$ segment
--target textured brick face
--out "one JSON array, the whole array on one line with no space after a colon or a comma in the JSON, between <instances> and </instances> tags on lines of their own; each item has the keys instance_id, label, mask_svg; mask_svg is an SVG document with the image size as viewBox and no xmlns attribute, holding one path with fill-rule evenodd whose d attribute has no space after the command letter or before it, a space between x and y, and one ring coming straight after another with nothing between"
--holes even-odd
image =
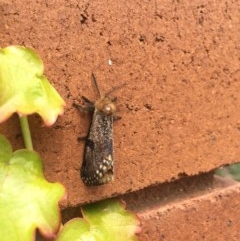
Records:
<instances>
[{"instance_id":1,"label":"textured brick face","mask_svg":"<svg viewBox=\"0 0 240 241\"><path fill-rule=\"evenodd\" d=\"M46 68L46 74L66 101L68 106L65 113L51 129L42 127L38 118L30 117L30 124L33 134L34 146L44 159L46 177L52 181L61 181L68 189L68 200L62 205L71 206L97 200L131 191L138 190L151 185L177 179L181 177L209 171L224 164L235 162L240 159L239 139L240 73L240 61L239 42L240 36L239 13L239 1L146 1L109 1L105 0L93 1L51 1L47 3L23 0L21 1L5 2L0 5L1 24L0 31L1 36L0 41L2 47L12 44L22 44L33 47L42 57ZM84 143L76 141L78 137L86 134L91 120L85 116L79 116L78 112L72 108L72 103L80 100L80 95L84 95L95 101L95 95L91 84L90 75L93 70L103 93L119 84L126 83L125 87L115 93L118 98L121 119L114 124L115 179L112 183L99 187L90 188L85 186L80 179L79 171L82 161ZM16 149L22 146L21 139L15 137L19 132L16 126L17 120L13 118L5 124L0 126L0 131L8 136Z\"/></svg>"},{"instance_id":2,"label":"textured brick face","mask_svg":"<svg viewBox=\"0 0 240 241\"><path fill-rule=\"evenodd\" d=\"M184 200L179 201L161 205L161 202L156 202L147 212L146 210L139 215L142 221L143 227L142 233L140 235L140 240L165 241L163 240L172 241L178 240L179 241L203 241L201 240L212 241L219 240L224 241L231 240L238 241L240 238L240 233L239 229L240 225L239 217L240 213L239 209L240 207L239 201L240 195L240 184L238 183L227 184L222 181L223 186L221 189L218 182L218 187L211 186L208 190L206 185L206 192L194 190L190 191Z\"/></svg>"}]
</instances>

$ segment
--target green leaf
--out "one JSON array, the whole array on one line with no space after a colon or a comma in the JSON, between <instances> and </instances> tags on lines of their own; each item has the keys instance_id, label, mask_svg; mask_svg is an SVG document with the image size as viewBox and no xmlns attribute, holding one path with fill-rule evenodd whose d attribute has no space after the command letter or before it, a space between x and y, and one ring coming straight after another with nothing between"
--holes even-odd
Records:
<instances>
[{"instance_id":1,"label":"green leaf","mask_svg":"<svg viewBox=\"0 0 240 241\"><path fill-rule=\"evenodd\" d=\"M58 115L63 114L63 108L65 104L63 100L56 91L43 74L44 69L42 61L38 55L34 51L29 48L17 46L10 46L0 50L0 123L8 119L15 111L20 115L27 115L37 113L42 117L45 124L48 125L52 125L56 120Z\"/></svg>"},{"instance_id":2,"label":"green leaf","mask_svg":"<svg viewBox=\"0 0 240 241\"><path fill-rule=\"evenodd\" d=\"M140 226L139 219L133 214L128 211L126 211L124 205L117 200L111 199L92 204L87 205L82 208L83 219L78 218L71 220L65 224L58 236L57 241L114 241L138 241L136 233L140 232Z\"/></svg>"},{"instance_id":3,"label":"green leaf","mask_svg":"<svg viewBox=\"0 0 240 241\"><path fill-rule=\"evenodd\" d=\"M33 240L36 228L38 228L42 235L48 237L53 237L55 236L60 224L60 214L58 206L59 200L64 196L65 192L64 187L57 183L50 183L43 177L42 163L40 157L36 152L23 149L12 153L12 149L9 143L4 136L0 135L0 225L0 241L17 241L21 240L28 241Z\"/></svg>"}]
</instances>

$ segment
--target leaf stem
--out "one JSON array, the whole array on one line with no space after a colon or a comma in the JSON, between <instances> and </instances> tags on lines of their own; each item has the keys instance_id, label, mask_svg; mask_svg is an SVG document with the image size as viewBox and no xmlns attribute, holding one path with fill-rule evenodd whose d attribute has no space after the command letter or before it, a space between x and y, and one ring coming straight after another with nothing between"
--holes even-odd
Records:
<instances>
[{"instance_id":1,"label":"leaf stem","mask_svg":"<svg viewBox=\"0 0 240 241\"><path fill-rule=\"evenodd\" d=\"M29 150L33 150L32 139L31 140L31 135L28 122L27 116L21 116L23 117L19 117L20 121L20 124L23 137L25 146L25 148Z\"/></svg>"}]
</instances>

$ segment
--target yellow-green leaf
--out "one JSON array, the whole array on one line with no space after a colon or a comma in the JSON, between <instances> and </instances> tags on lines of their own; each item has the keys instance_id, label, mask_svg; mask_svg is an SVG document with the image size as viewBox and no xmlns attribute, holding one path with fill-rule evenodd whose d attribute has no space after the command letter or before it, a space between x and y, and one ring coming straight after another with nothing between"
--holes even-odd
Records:
<instances>
[{"instance_id":1,"label":"yellow-green leaf","mask_svg":"<svg viewBox=\"0 0 240 241\"><path fill-rule=\"evenodd\" d=\"M0 241L17 241L21 240L28 241L32 241L34 237L37 227L42 234L42 235L48 237L54 237L58 230L60 223L60 213L58 203L65 194L65 189L60 183L50 183L44 178L41 159L36 152L23 149L12 153L12 149L9 143L4 136L0 135L0 217Z\"/></svg>"},{"instance_id":2,"label":"yellow-green leaf","mask_svg":"<svg viewBox=\"0 0 240 241\"><path fill-rule=\"evenodd\" d=\"M46 125L52 125L56 120L58 115L63 114L63 108L65 104L63 100L44 75L43 73L44 69L43 63L39 56L31 49L29 48L17 46L10 46L0 50L0 94L0 123L8 119L15 111L20 115L27 115L37 113L41 116Z\"/></svg>"},{"instance_id":3,"label":"yellow-green leaf","mask_svg":"<svg viewBox=\"0 0 240 241\"><path fill-rule=\"evenodd\" d=\"M106 200L84 206L82 209L83 219L79 218L74 219L65 224L63 228L59 234L56 241L114 241L137 241L138 239L136 233L140 232L140 224L139 220L136 215L126 210L124 205L120 202L116 200L112 199L110 200Z\"/></svg>"}]
</instances>

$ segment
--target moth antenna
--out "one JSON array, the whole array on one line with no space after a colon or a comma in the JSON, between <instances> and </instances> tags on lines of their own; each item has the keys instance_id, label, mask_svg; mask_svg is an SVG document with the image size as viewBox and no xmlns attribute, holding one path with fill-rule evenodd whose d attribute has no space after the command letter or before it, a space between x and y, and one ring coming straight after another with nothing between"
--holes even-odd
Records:
<instances>
[{"instance_id":1,"label":"moth antenna","mask_svg":"<svg viewBox=\"0 0 240 241\"><path fill-rule=\"evenodd\" d=\"M115 91L122 88L122 87L126 85L126 83L123 83L123 84L113 87L113 88L106 92L104 96L108 96Z\"/></svg>"},{"instance_id":2,"label":"moth antenna","mask_svg":"<svg viewBox=\"0 0 240 241\"><path fill-rule=\"evenodd\" d=\"M100 89L99 89L95 76L93 72L92 71L91 77L93 84L96 90L99 97L101 97Z\"/></svg>"}]
</instances>

